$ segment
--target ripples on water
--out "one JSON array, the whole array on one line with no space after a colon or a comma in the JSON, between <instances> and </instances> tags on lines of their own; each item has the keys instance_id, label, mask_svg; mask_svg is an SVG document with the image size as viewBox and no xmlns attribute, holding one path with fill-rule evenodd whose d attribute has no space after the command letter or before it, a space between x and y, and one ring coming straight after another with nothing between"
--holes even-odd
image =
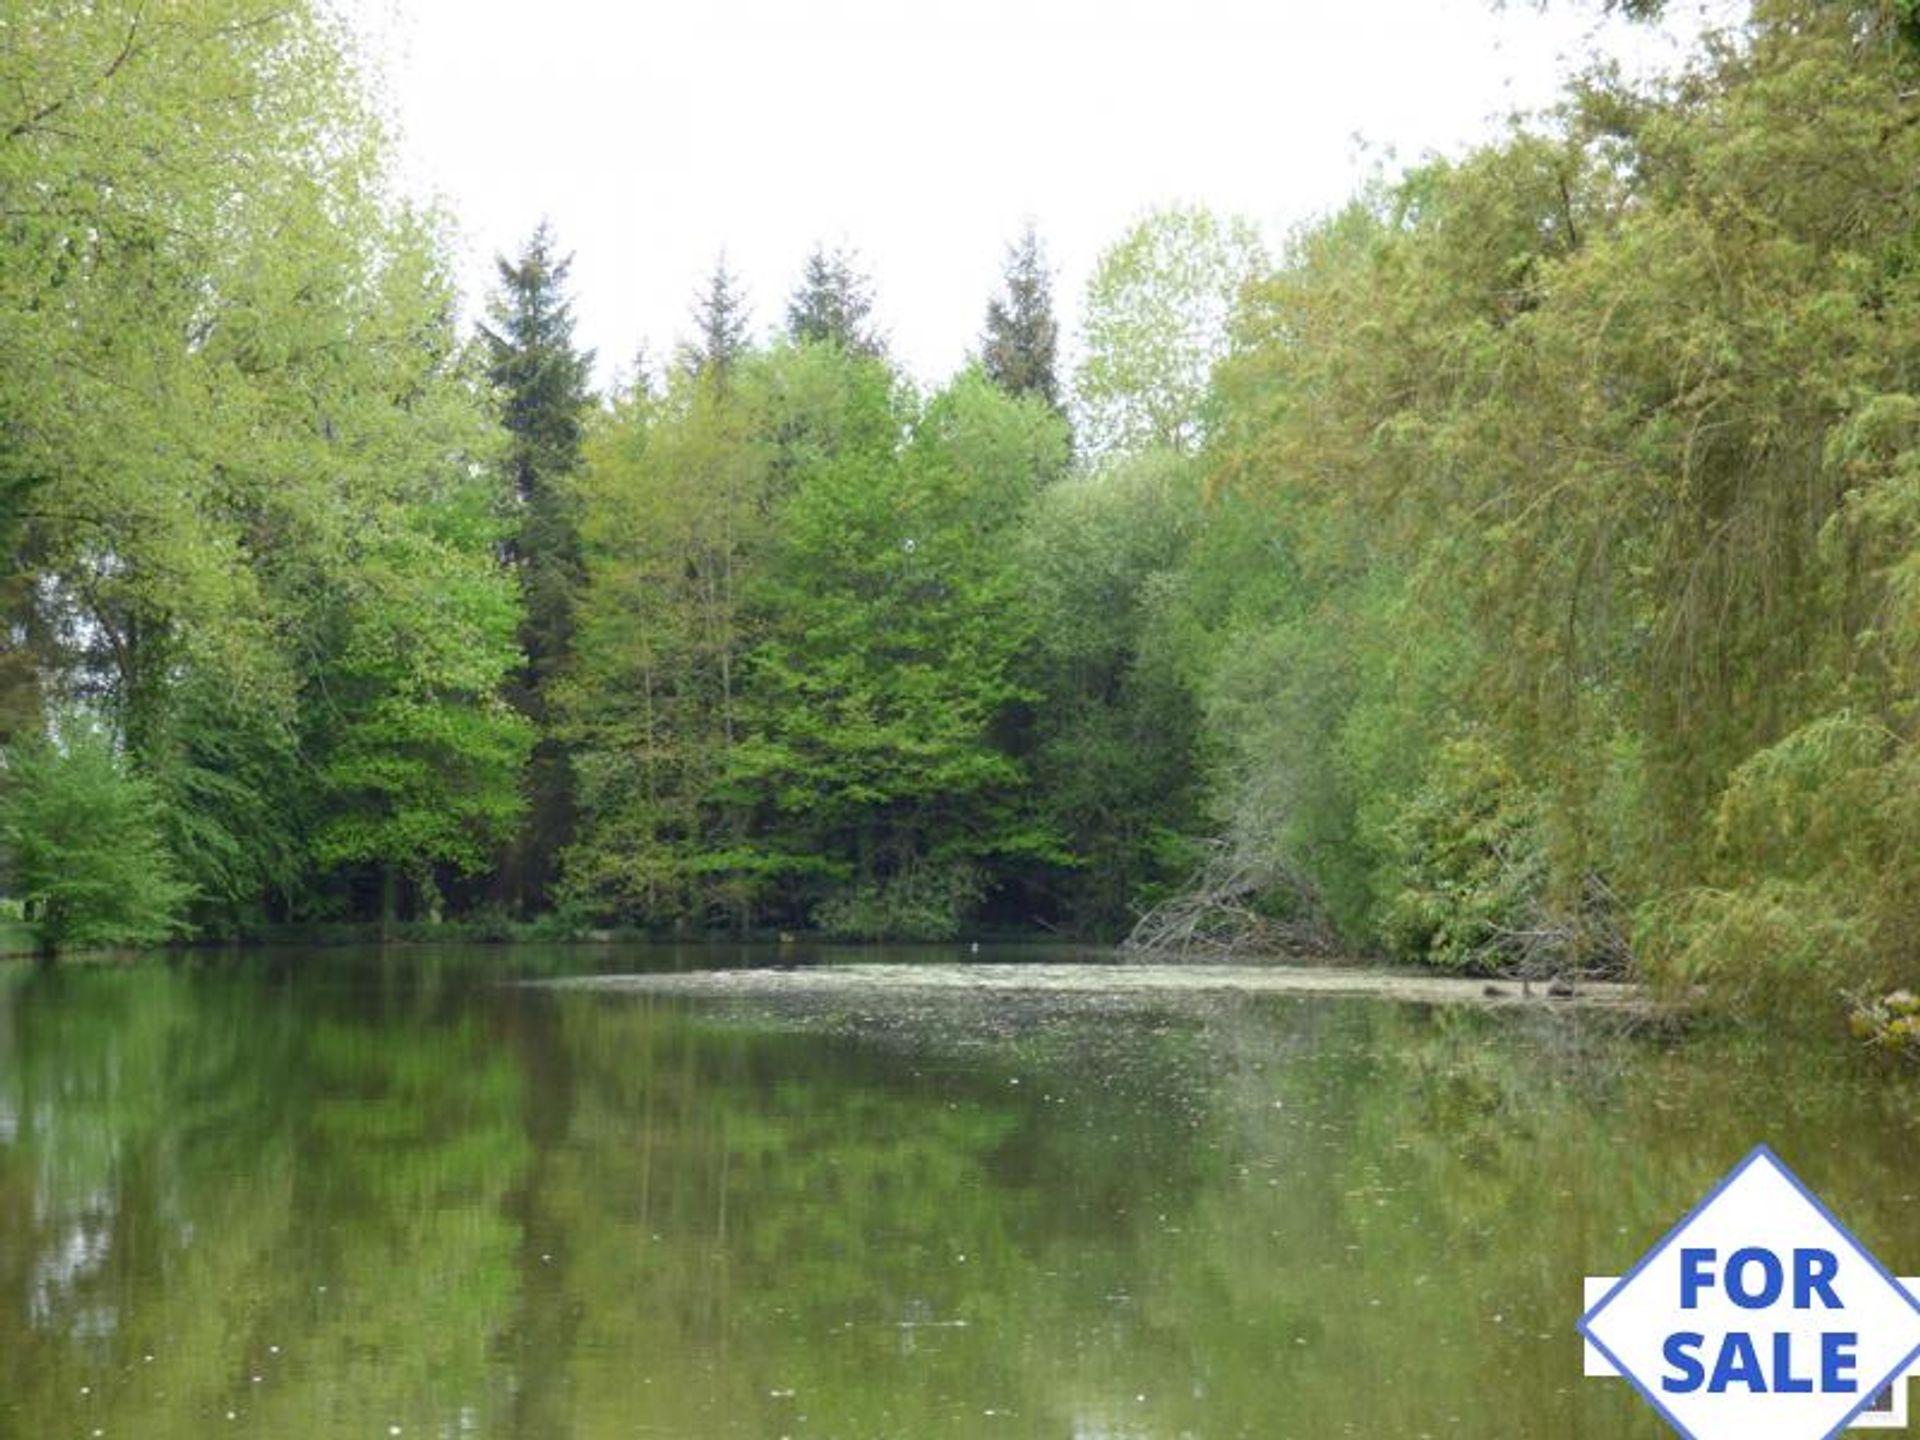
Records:
<instances>
[{"instance_id":1,"label":"ripples on water","mask_svg":"<svg viewBox=\"0 0 1920 1440\"><path fill-rule=\"evenodd\" d=\"M1298 998L945 995L673 999L487 984L498 952L280 956L236 967L0 971L0 1436L402 1436L1655 1436L1664 1432L1621 1383L1580 1379L1580 1277L1621 1270L1756 1140L1769 1140L1895 1268L1917 1269L1914 1086L1859 1066L1844 1052L1629 1034L1617 1017Z\"/></svg>"}]
</instances>

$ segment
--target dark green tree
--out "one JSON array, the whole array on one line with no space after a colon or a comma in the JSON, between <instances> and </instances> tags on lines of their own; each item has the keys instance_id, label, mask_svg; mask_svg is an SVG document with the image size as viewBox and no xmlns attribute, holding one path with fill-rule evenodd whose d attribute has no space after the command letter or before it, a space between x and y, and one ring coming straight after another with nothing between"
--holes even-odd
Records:
<instances>
[{"instance_id":1,"label":"dark green tree","mask_svg":"<svg viewBox=\"0 0 1920 1440\"><path fill-rule=\"evenodd\" d=\"M748 345L749 308L738 279L729 269L724 254L719 257L703 290L696 296L694 310L697 332L694 342L686 348L682 359L695 373L708 374L723 382Z\"/></svg>"},{"instance_id":2,"label":"dark green tree","mask_svg":"<svg viewBox=\"0 0 1920 1440\"><path fill-rule=\"evenodd\" d=\"M1051 278L1035 228L1029 223L1019 239L1009 246L1003 276L1004 293L989 300L981 346L981 362L989 379L1012 395L1037 395L1056 411L1060 409L1056 368L1058 326L1052 308Z\"/></svg>"},{"instance_id":3,"label":"dark green tree","mask_svg":"<svg viewBox=\"0 0 1920 1440\"><path fill-rule=\"evenodd\" d=\"M829 343L856 354L879 355L885 347L871 327L872 283L856 264L856 257L843 247L830 251L817 246L807 259L800 284L788 303L787 326L790 337L797 343Z\"/></svg>"},{"instance_id":4,"label":"dark green tree","mask_svg":"<svg viewBox=\"0 0 1920 1440\"><path fill-rule=\"evenodd\" d=\"M1184 586L1192 546L1205 520L1197 468L1190 459L1154 452L1104 466L1049 487L1023 515L1014 557L1035 630L1021 672L1041 698L1034 707L1028 758L1033 806L1045 829L1066 838L1074 863L1021 875L1033 911L1058 918L1078 934L1118 939L1141 913L1193 870L1195 853L1185 837L1200 831L1199 714L1178 667L1192 647L1166 614Z\"/></svg>"},{"instance_id":5,"label":"dark green tree","mask_svg":"<svg viewBox=\"0 0 1920 1440\"><path fill-rule=\"evenodd\" d=\"M506 462L516 508L506 551L519 579L526 612L520 635L526 664L508 687L511 700L540 730L530 766L528 815L520 837L505 860L499 886L503 896L524 908L544 902L554 871L556 854L571 838L574 822L573 784L568 753L552 728L549 689L571 654L575 598L581 585L582 559L571 481L578 468L589 395L590 353L574 346L572 308L565 289L571 258L557 255L551 229L543 222L517 261L498 260L499 283L482 333L490 351L489 377L496 388L509 441Z\"/></svg>"}]
</instances>

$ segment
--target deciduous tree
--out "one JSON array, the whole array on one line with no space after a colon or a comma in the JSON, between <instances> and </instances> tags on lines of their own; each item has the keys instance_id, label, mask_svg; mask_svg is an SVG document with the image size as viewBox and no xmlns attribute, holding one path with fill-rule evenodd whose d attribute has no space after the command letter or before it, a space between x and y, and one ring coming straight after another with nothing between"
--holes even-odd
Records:
<instances>
[{"instance_id":1,"label":"deciduous tree","mask_svg":"<svg viewBox=\"0 0 1920 1440\"><path fill-rule=\"evenodd\" d=\"M19 741L6 749L0 773L0 857L4 857L11 892L25 902L39 943L48 954L67 948L155 943L181 932L188 894L165 844L160 799L149 783L129 770L107 733L88 716L69 714L55 739Z\"/></svg>"},{"instance_id":2,"label":"deciduous tree","mask_svg":"<svg viewBox=\"0 0 1920 1440\"><path fill-rule=\"evenodd\" d=\"M1201 208L1171 208L1150 212L1101 256L1088 283L1084 306L1085 357L1076 373L1077 428L1092 452L1102 453L1158 446L1191 454L1206 432L1211 369L1227 352L1230 322L1241 287L1263 267L1264 257L1257 231L1244 220L1223 220Z\"/></svg>"}]
</instances>

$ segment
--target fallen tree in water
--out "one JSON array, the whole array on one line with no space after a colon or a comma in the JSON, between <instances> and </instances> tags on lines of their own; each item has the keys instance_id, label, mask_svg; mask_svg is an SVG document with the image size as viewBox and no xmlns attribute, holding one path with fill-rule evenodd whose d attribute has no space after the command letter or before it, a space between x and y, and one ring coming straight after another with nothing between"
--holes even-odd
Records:
<instances>
[{"instance_id":1,"label":"fallen tree in water","mask_svg":"<svg viewBox=\"0 0 1920 1440\"><path fill-rule=\"evenodd\" d=\"M1122 951L1137 958L1182 962L1222 962L1268 956L1333 956L1342 952L1338 938L1322 919L1305 881L1227 841L1217 841L1181 891L1144 912L1120 947ZM1289 897L1284 913L1274 913L1274 896Z\"/></svg>"}]
</instances>

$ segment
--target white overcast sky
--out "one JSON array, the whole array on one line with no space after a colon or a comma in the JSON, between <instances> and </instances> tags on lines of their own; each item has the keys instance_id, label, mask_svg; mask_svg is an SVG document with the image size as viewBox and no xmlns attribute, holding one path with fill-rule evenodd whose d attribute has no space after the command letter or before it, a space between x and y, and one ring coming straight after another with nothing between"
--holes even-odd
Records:
<instances>
[{"instance_id":1,"label":"white overcast sky","mask_svg":"<svg viewBox=\"0 0 1920 1440\"><path fill-rule=\"evenodd\" d=\"M1056 268L1056 307L1070 329L1093 260L1138 214L1159 203L1196 202L1258 220L1276 245L1290 227L1341 202L1375 169L1460 149L1496 130L1505 114L1550 103L1562 78L1604 53L1636 67L1671 62L1700 10L1687 0L1663 33L1603 20L1588 0L1494 7L1488 0L1182 0L697 0L539 0L342 0L365 39L398 134L408 188L440 199L457 219L470 316L490 283L492 255L516 251L543 216L572 254L579 341L597 350L603 379L645 344L656 366L688 331L691 297L721 251L746 284L758 332L777 327L806 252L817 242L855 246L876 280L878 316L896 355L926 382L945 378L972 350L1009 241L1030 217Z\"/></svg>"}]
</instances>

